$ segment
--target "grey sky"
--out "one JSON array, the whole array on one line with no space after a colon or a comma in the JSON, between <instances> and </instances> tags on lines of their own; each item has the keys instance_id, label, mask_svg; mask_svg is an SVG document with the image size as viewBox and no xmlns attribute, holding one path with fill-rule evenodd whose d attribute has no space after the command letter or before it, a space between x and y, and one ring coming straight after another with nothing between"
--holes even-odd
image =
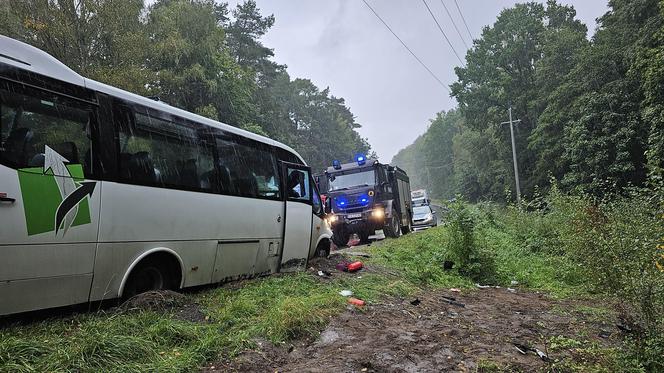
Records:
<instances>
[{"instance_id":1,"label":"grey sky","mask_svg":"<svg viewBox=\"0 0 664 373\"><path fill-rule=\"evenodd\" d=\"M333 95L344 98L362 126L359 132L366 137L383 162L388 162L397 151L413 142L415 138L423 133L436 112L453 108L457 104L442 87L410 55L360 0L256 0L263 14L274 14L276 21L274 26L264 38L265 45L274 49L276 61L287 65L291 77L309 78L321 88L329 86ZM446 85L456 80L453 69L459 63L422 2L418 0L367 0L380 15L405 42L434 72ZM506 0L457 0L473 36L478 37L483 26L493 24L500 11L518 2ZM562 3L573 5L577 11L577 17L589 27L589 37L596 27L595 19L607 11L607 0L563 0ZM465 48L441 4L441 0L426 0L460 56L465 55ZM466 41L470 41L453 0L443 0ZM232 0L231 7L239 1Z\"/></svg>"}]
</instances>

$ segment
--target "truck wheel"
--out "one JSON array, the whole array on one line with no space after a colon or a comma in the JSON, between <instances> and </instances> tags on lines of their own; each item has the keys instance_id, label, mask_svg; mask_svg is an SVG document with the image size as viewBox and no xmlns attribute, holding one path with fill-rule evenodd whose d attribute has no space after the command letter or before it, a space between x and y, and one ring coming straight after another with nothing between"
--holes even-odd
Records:
<instances>
[{"instance_id":1,"label":"truck wheel","mask_svg":"<svg viewBox=\"0 0 664 373\"><path fill-rule=\"evenodd\" d=\"M412 220L413 219L409 218L408 223L406 226L402 227L402 232L403 234L407 234L411 232L412 230Z\"/></svg>"},{"instance_id":2,"label":"truck wheel","mask_svg":"<svg viewBox=\"0 0 664 373\"><path fill-rule=\"evenodd\" d=\"M394 238L401 236L400 219L398 215L399 214L393 213L387 227L386 226L387 235Z\"/></svg>"},{"instance_id":3,"label":"truck wheel","mask_svg":"<svg viewBox=\"0 0 664 373\"><path fill-rule=\"evenodd\" d=\"M346 246L350 237L350 235L346 230L342 228L343 229L334 230L333 233L332 239L335 245L340 248Z\"/></svg>"},{"instance_id":4,"label":"truck wheel","mask_svg":"<svg viewBox=\"0 0 664 373\"><path fill-rule=\"evenodd\" d=\"M359 234L360 242L363 244L369 243L369 238L370 234L366 232L362 232Z\"/></svg>"}]
</instances>

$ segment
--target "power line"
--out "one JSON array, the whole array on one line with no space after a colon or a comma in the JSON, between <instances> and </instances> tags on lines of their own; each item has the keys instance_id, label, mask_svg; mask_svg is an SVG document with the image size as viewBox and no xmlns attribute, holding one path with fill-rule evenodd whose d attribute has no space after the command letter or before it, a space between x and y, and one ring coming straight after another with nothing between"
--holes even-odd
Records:
<instances>
[{"instance_id":1,"label":"power line","mask_svg":"<svg viewBox=\"0 0 664 373\"><path fill-rule=\"evenodd\" d=\"M471 33L467 23L459 6L457 0L454 0L454 2L459 13L467 31L471 39L472 41L473 39L472 33Z\"/></svg>"},{"instance_id":2,"label":"power line","mask_svg":"<svg viewBox=\"0 0 664 373\"><path fill-rule=\"evenodd\" d=\"M401 39L383 19L369 4L366 0L362 0L364 3L372 12L385 26L392 34L396 38L397 38L402 45L429 73L434 79L450 93L451 93L449 87L442 82L424 62L407 46L405 42Z\"/></svg>"},{"instance_id":3,"label":"power line","mask_svg":"<svg viewBox=\"0 0 664 373\"><path fill-rule=\"evenodd\" d=\"M427 0L422 0L422 1L426 7L437 26L440 31L455 55L461 64L463 67L464 65L463 61L460 57L442 28L439 23L426 1Z\"/></svg>"},{"instance_id":4,"label":"power line","mask_svg":"<svg viewBox=\"0 0 664 373\"><path fill-rule=\"evenodd\" d=\"M441 3L443 7L451 21L457 33L460 37L463 43L467 50L469 48L467 44L455 22L451 14L445 4L443 0L440 0Z\"/></svg>"}]
</instances>

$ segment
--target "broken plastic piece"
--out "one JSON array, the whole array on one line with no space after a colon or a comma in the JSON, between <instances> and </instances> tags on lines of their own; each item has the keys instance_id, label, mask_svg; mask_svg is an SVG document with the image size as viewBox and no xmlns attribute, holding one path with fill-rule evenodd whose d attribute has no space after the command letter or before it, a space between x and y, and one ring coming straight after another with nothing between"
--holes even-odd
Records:
<instances>
[{"instance_id":1,"label":"broken plastic piece","mask_svg":"<svg viewBox=\"0 0 664 373\"><path fill-rule=\"evenodd\" d=\"M476 287L481 289L492 288L492 286L488 285L481 285L478 283L475 284Z\"/></svg>"},{"instance_id":2,"label":"broken plastic piece","mask_svg":"<svg viewBox=\"0 0 664 373\"><path fill-rule=\"evenodd\" d=\"M352 296L353 294L353 292L349 290L343 290L339 292L340 295L345 296Z\"/></svg>"},{"instance_id":3,"label":"broken plastic piece","mask_svg":"<svg viewBox=\"0 0 664 373\"><path fill-rule=\"evenodd\" d=\"M460 289L456 288L451 288L450 290L451 292L460 293L461 291Z\"/></svg>"},{"instance_id":4,"label":"broken plastic piece","mask_svg":"<svg viewBox=\"0 0 664 373\"><path fill-rule=\"evenodd\" d=\"M534 350L543 361L547 362L551 361L550 360L547 354L546 354L542 351L536 348L534 348Z\"/></svg>"},{"instance_id":5,"label":"broken plastic piece","mask_svg":"<svg viewBox=\"0 0 664 373\"><path fill-rule=\"evenodd\" d=\"M335 267L337 270L345 272L348 271L348 267L349 263L345 261L342 262L338 263L337 263Z\"/></svg>"},{"instance_id":6,"label":"broken plastic piece","mask_svg":"<svg viewBox=\"0 0 664 373\"><path fill-rule=\"evenodd\" d=\"M352 297L348 299L348 303L354 305L358 307L361 307L365 305L365 302L362 300L355 298Z\"/></svg>"}]
</instances>

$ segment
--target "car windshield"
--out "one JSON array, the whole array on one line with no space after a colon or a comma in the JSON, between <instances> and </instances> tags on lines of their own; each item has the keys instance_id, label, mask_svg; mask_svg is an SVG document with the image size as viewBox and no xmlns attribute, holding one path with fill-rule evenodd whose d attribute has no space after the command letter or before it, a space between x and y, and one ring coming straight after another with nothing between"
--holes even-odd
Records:
<instances>
[{"instance_id":1,"label":"car windshield","mask_svg":"<svg viewBox=\"0 0 664 373\"><path fill-rule=\"evenodd\" d=\"M413 210L414 215L424 215L429 213L430 211L429 207L427 206L420 206L418 207L414 207Z\"/></svg>"},{"instance_id":2,"label":"car windshield","mask_svg":"<svg viewBox=\"0 0 664 373\"><path fill-rule=\"evenodd\" d=\"M331 191L350 188L358 186L367 186L375 184L375 174L373 170L368 170L364 171L350 174L346 174L334 175L334 178L330 180L329 185L329 190Z\"/></svg>"}]
</instances>

